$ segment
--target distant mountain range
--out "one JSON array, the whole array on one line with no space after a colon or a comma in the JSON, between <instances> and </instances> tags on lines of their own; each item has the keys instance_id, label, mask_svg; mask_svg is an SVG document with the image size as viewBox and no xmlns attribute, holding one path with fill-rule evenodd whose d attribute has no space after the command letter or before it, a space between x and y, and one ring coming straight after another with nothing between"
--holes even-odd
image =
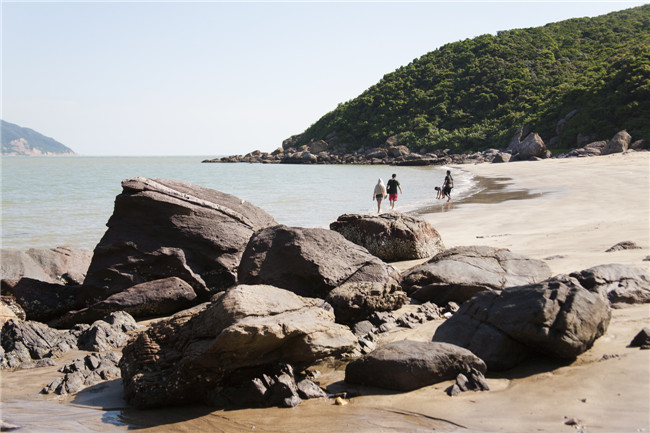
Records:
<instances>
[{"instance_id":1,"label":"distant mountain range","mask_svg":"<svg viewBox=\"0 0 650 433\"><path fill-rule=\"evenodd\" d=\"M1 129L2 155L46 156L61 155L77 155L74 151L52 138L43 135L31 129L23 127L1 120Z\"/></svg>"}]
</instances>

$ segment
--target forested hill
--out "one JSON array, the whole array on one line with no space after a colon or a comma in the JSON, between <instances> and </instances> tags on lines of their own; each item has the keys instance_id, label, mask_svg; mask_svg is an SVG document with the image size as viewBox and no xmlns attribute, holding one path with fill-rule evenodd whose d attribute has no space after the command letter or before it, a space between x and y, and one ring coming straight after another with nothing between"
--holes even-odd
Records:
<instances>
[{"instance_id":1,"label":"forested hill","mask_svg":"<svg viewBox=\"0 0 650 433\"><path fill-rule=\"evenodd\" d=\"M0 131L2 138L2 155L25 155L30 156L53 155L76 155L72 150L54 139L43 135L31 129L22 127L0 119L1 127Z\"/></svg>"},{"instance_id":2,"label":"forested hill","mask_svg":"<svg viewBox=\"0 0 650 433\"><path fill-rule=\"evenodd\" d=\"M299 145L320 139L349 151L364 146L374 147L383 145L387 138L398 134L398 142L411 148L432 150L446 148L461 151L506 147L519 127L527 125L547 142L554 137L558 147L575 148L578 133L596 139L608 139L624 128L636 139L650 139L650 4L593 18L580 18L549 24L542 27L503 31L445 45L384 76L382 80L354 99L342 104L316 122L301 135L292 137L286 144ZM558 122L570 113L576 114L558 128Z\"/></svg>"}]
</instances>

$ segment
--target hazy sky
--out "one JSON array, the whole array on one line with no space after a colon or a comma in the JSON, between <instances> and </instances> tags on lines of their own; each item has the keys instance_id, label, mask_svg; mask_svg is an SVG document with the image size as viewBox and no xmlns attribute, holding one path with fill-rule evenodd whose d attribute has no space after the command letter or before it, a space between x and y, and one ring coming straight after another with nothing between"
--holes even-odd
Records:
<instances>
[{"instance_id":1,"label":"hazy sky","mask_svg":"<svg viewBox=\"0 0 650 433\"><path fill-rule=\"evenodd\" d=\"M574 17L595 16L648 3L642 2L208 2L13 2L4 0L2 4L2 119L35 130L59 141L83 155L208 155L243 154L253 150L273 151L288 137L301 132L340 103L353 99L388 73L445 44L496 31L538 26Z\"/></svg>"}]
</instances>

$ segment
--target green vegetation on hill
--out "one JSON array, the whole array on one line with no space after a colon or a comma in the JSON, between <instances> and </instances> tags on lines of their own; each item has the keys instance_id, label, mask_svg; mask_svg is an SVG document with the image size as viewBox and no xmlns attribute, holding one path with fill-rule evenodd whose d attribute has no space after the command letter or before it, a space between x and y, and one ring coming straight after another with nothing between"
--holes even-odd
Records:
<instances>
[{"instance_id":1,"label":"green vegetation on hill","mask_svg":"<svg viewBox=\"0 0 650 433\"><path fill-rule=\"evenodd\" d=\"M594 18L572 19L535 28L511 30L448 44L384 76L382 80L354 99L340 105L306 130L296 144L322 139L350 150L365 146L382 146L390 136L400 134L399 143L414 149L434 149L450 148L456 151L481 150L491 147L506 148L518 127L528 125L546 141L558 135L562 147L575 147L578 133L600 139L608 139L624 128L635 139L650 139L650 4ZM573 110L577 112L558 133L557 123Z\"/></svg>"},{"instance_id":2,"label":"green vegetation on hill","mask_svg":"<svg viewBox=\"0 0 650 433\"><path fill-rule=\"evenodd\" d=\"M69 148L52 138L43 135L31 129L22 127L0 119L1 127L0 131L2 147L2 154L9 155L74 155L75 153Z\"/></svg>"}]
</instances>

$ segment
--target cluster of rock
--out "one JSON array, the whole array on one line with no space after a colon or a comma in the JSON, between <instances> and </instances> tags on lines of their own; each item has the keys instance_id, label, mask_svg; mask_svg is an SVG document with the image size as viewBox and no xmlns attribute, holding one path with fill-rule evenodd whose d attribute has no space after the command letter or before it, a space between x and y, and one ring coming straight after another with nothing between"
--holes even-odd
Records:
<instances>
[{"instance_id":1,"label":"cluster of rock","mask_svg":"<svg viewBox=\"0 0 650 433\"><path fill-rule=\"evenodd\" d=\"M484 361L490 370L507 370L536 354L568 359L573 359L592 346L595 340L605 333L611 316L610 302L648 302L646 297L650 291L650 276L646 270L628 265L603 265L567 275L558 275L540 282L506 288L500 292L487 290L478 293L462 305L459 311L437 328L433 340L450 343L469 349ZM621 296L625 292L630 294Z\"/></svg>"},{"instance_id":2,"label":"cluster of rock","mask_svg":"<svg viewBox=\"0 0 650 433\"><path fill-rule=\"evenodd\" d=\"M11 319L4 323L1 332L0 359L0 368L5 369L28 368L50 365L55 365L55 359L70 350L76 349L90 351L109 351L123 347L129 342L129 332L139 328L134 319L125 312L115 312L91 324L79 324L68 330L58 330L39 322L27 320Z\"/></svg>"},{"instance_id":3,"label":"cluster of rock","mask_svg":"<svg viewBox=\"0 0 650 433\"><path fill-rule=\"evenodd\" d=\"M31 265L14 260L16 271L3 269L2 313L10 317L2 327L0 368L49 365L64 351L76 349L103 353L78 360L60 370L66 375L48 385L44 392L70 393L117 374L115 355L105 355L123 347L118 365L127 400L136 407L147 408L189 403L294 406L306 398L322 397L325 393L305 370L326 357L349 362L345 382L406 390L445 380L457 380L448 392L452 395L467 389L487 389L483 375L487 369L508 368L537 353L572 358L588 348L608 328L610 305L650 301L650 278L644 269L614 265L598 267L565 276L552 277L546 264L504 250L486 247L461 247L445 250L438 232L423 221L397 214L391 218L344 215L337 222L345 236L335 230L288 227L276 223L267 213L235 197L176 181L136 178L125 180L106 232L87 263L87 271L69 261L70 268L52 266L63 250L39 256L14 254ZM399 326L410 327L447 317L430 342L401 342L385 346L378 345L378 335ZM402 274L387 262L384 246L394 236L402 258L434 256L426 263ZM134 318L167 317L137 331ZM408 303L424 302L408 311L399 313Z\"/></svg>"},{"instance_id":4,"label":"cluster of rock","mask_svg":"<svg viewBox=\"0 0 650 433\"><path fill-rule=\"evenodd\" d=\"M382 147L363 147L351 152L337 148L331 148L322 139L299 148L291 147L277 149L270 153L257 150L244 155L234 155L204 160L203 163L243 163L302 164L337 164L362 165L425 166L489 162L499 150L492 150L484 152L462 153L455 153L448 149L437 151L426 150L414 151L403 145L387 144Z\"/></svg>"},{"instance_id":5,"label":"cluster of rock","mask_svg":"<svg viewBox=\"0 0 650 433\"><path fill-rule=\"evenodd\" d=\"M301 135L294 136L284 141L281 147L270 153L257 150L244 155L234 155L202 161L206 163L235 163L239 162L254 163L311 164L342 164L412 166L424 166L491 162L498 163L514 161L545 159L552 157L549 148L557 147L560 141L559 136L568 121L578 113L575 109L558 122L556 130L558 135L549 139L547 144L538 133L531 131L530 127L524 125L518 129L506 149L488 149L482 152L464 153L456 153L448 149L433 151L429 149L412 150L403 145L399 145L400 135L389 137L382 147L362 147L353 151L347 151L346 146L336 145L336 137L328 138L329 142L324 140L312 140L307 144L298 146ZM578 147L568 153L555 156L560 158L604 155L625 152L629 150L648 150L650 145L643 139L633 141L631 136L625 131L621 131L608 141L598 141L590 136L579 135L577 139Z\"/></svg>"},{"instance_id":6,"label":"cluster of rock","mask_svg":"<svg viewBox=\"0 0 650 433\"><path fill-rule=\"evenodd\" d=\"M118 366L121 355L119 352L107 352L103 353L91 353L81 358L76 359L70 363L63 366L58 371L65 374L64 376L56 379L44 387L41 391L42 394L49 394L54 393L59 395L72 394L77 392L89 386L109 380L117 379L121 377L121 373Z\"/></svg>"}]
</instances>

